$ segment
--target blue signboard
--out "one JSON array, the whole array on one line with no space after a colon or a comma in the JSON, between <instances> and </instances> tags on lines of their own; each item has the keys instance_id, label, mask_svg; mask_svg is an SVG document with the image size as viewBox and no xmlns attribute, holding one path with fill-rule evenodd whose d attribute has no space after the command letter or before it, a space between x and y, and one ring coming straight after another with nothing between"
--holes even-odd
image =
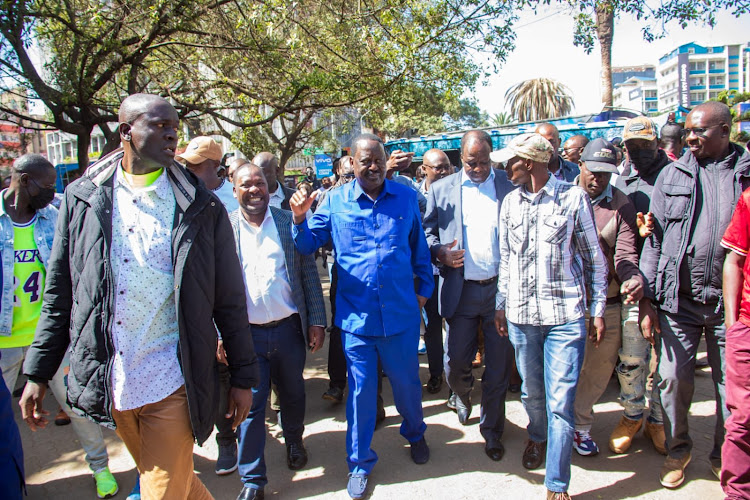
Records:
<instances>
[{"instance_id":1,"label":"blue signboard","mask_svg":"<svg viewBox=\"0 0 750 500\"><path fill-rule=\"evenodd\" d=\"M332 168L332 160L330 156L323 154L316 154L314 159L315 165L316 177L319 179L333 175Z\"/></svg>"}]
</instances>

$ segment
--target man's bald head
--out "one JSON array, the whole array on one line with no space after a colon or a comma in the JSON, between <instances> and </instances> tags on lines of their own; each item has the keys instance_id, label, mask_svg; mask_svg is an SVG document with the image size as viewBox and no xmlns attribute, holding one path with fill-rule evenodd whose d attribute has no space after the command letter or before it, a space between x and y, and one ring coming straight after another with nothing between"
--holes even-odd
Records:
<instances>
[{"instance_id":1,"label":"man's bald head","mask_svg":"<svg viewBox=\"0 0 750 500\"><path fill-rule=\"evenodd\" d=\"M434 148L424 153L423 158L423 162L429 161L432 164L438 163L444 161L450 161L446 153L440 149Z\"/></svg>"},{"instance_id":2,"label":"man's bald head","mask_svg":"<svg viewBox=\"0 0 750 500\"><path fill-rule=\"evenodd\" d=\"M454 170L446 153L440 149L434 148L424 153L422 165L426 180L426 186L428 187L433 182L453 173Z\"/></svg>"},{"instance_id":3,"label":"man's bald head","mask_svg":"<svg viewBox=\"0 0 750 500\"><path fill-rule=\"evenodd\" d=\"M730 139L730 130L732 118L729 108L724 104L717 101L708 101L693 108L687 116L685 126L687 144L695 157L699 160L712 160L717 161L728 155Z\"/></svg>"},{"instance_id":4,"label":"man's bald head","mask_svg":"<svg viewBox=\"0 0 750 500\"><path fill-rule=\"evenodd\" d=\"M468 148L470 144L476 141L483 142L489 146L489 151L493 150L492 141L490 136L487 132L480 130L472 130L465 133L461 140L460 146L461 152L464 152L466 148Z\"/></svg>"},{"instance_id":5,"label":"man's bald head","mask_svg":"<svg viewBox=\"0 0 750 500\"><path fill-rule=\"evenodd\" d=\"M693 115L697 113L701 113L713 122L731 125L732 121L732 117L730 109L727 105L718 101L707 101L691 109L689 115Z\"/></svg>"},{"instance_id":6,"label":"man's bald head","mask_svg":"<svg viewBox=\"0 0 750 500\"><path fill-rule=\"evenodd\" d=\"M234 176L234 184L236 185L241 177L246 173L253 175L259 172L265 179L265 175L262 168L256 164L247 161L240 165L235 169Z\"/></svg>"},{"instance_id":7,"label":"man's bald head","mask_svg":"<svg viewBox=\"0 0 750 500\"><path fill-rule=\"evenodd\" d=\"M279 167L278 159L271 152L261 152L256 154L251 163L261 168L268 183L269 192L274 193L278 187Z\"/></svg>"},{"instance_id":8,"label":"man's bald head","mask_svg":"<svg viewBox=\"0 0 750 500\"><path fill-rule=\"evenodd\" d=\"M550 123L540 123L535 130L536 133L547 139L553 147L553 152L549 163L557 162L558 157L558 153L561 143L558 130L556 126Z\"/></svg>"},{"instance_id":9,"label":"man's bald head","mask_svg":"<svg viewBox=\"0 0 750 500\"><path fill-rule=\"evenodd\" d=\"M25 173L33 176L45 174L51 170L54 171L54 166L43 156L39 154L25 154L14 161L12 169L12 173L15 175L19 175Z\"/></svg>"},{"instance_id":10,"label":"man's bald head","mask_svg":"<svg viewBox=\"0 0 750 500\"><path fill-rule=\"evenodd\" d=\"M150 94L139 93L128 96L121 104L118 116L119 123L133 124L136 119L152 107L159 105L166 105L173 107L168 101L161 96Z\"/></svg>"}]
</instances>

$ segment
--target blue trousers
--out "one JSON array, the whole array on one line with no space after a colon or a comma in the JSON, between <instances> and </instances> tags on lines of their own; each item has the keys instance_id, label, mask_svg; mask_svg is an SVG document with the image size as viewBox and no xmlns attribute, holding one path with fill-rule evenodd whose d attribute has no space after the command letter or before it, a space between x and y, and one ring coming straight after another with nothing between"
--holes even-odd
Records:
<instances>
[{"instance_id":1,"label":"blue trousers","mask_svg":"<svg viewBox=\"0 0 750 500\"><path fill-rule=\"evenodd\" d=\"M583 363L586 335L584 318L561 325L553 326L538 326L507 323L510 340L515 348L517 366L522 379L522 401L529 417L528 433L530 439L536 442L547 442L545 485L549 491L560 492L567 491L569 486L574 428L574 405L579 374Z\"/></svg>"},{"instance_id":2,"label":"blue trousers","mask_svg":"<svg viewBox=\"0 0 750 500\"><path fill-rule=\"evenodd\" d=\"M2 370L0 370L0 498L11 500L20 500L25 492L24 479L24 466L23 453L20 434L14 419L11 394L2 377Z\"/></svg>"},{"instance_id":3,"label":"blue trousers","mask_svg":"<svg viewBox=\"0 0 750 500\"><path fill-rule=\"evenodd\" d=\"M306 354L306 341L302 334L299 316L293 315L271 328L252 326L253 341L257 357L259 373L259 382L257 387L253 389L253 402L247 419L240 425L238 454L239 462L238 469L243 483L261 490L267 485L266 467L264 456L264 450L266 438L265 413L271 380L278 386L284 439L287 444L301 442L304 429L305 393L303 374Z\"/></svg>"},{"instance_id":4,"label":"blue trousers","mask_svg":"<svg viewBox=\"0 0 750 500\"><path fill-rule=\"evenodd\" d=\"M404 419L400 429L401 435L411 443L419 441L423 437L426 427L423 419L422 404L422 390L418 372L418 346L419 332L418 330L385 337L360 336L349 332L342 332L349 376L349 391L346 408L347 416L347 459L350 472L369 474L377 461L377 454L370 448L376 422L376 405L378 381L380 377L378 369L378 357L391 384L396 408Z\"/></svg>"}]
</instances>

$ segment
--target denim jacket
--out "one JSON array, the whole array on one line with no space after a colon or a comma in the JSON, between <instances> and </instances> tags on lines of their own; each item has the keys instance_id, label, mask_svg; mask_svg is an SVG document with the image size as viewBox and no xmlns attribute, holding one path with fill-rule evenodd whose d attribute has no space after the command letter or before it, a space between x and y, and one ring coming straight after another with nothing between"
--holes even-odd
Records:
<instances>
[{"instance_id":1,"label":"denim jacket","mask_svg":"<svg viewBox=\"0 0 750 500\"><path fill-rule=\"evenodd\" d=\"M0 250L0 257L2 261L2 273L1 278L2 296L0 300L0 336L10 336L12 332L14 291L13 283L14 271L14 236L13 223L10 217L6 212L3 199L6 189L0 192L0 227L2 242ZM37 220L34 227L34 236L41 260L46 267L51 251L56 225L58 210L50 205L37 212Z\"/></svg>"}]
</instances>

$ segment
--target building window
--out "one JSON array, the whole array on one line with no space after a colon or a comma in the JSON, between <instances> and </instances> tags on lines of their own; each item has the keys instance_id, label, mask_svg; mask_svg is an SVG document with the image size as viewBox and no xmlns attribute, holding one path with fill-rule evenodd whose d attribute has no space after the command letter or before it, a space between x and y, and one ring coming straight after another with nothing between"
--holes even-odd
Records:
<instances>
[{"instance_id":1,"label":"building window","mask_svg":"<svg viewBox=\"0 0 750 500\"><path fill-rule=\"evenodd\" d=\"M722 85L722 87L725 83L724 76L710 76L709 81L710 85Z\"/></svg>"},{"instance_id":2,"label":"building window","mask_svg":"<svg viewBox=\"0 0 750 500\"><path fill-rule=\"evenodd\" d=\"M709 64L709 70L724 70L725 68L724 61L710 61Z\"/></svg>"},{"instance_id":3,"label":"building window","mask_svg":"<svg viewBox=\"0 0 750 500\"><path fill-rule=\"evenodd\" d=\"M690 92L690 98L691 102L701 102L705 100L705 92L698 92L692 91L694 92Z\"/></svg>"},{"instance_id":4,"label":"building window","mask_svg":"<svg viewBox=\"0 0 750 500\"><path fill-rule=\"evenodd\" d=\"M689 48L688 49L688 54L695 54L695 48L691 47Z\"/></svg>"},{"instance_id":5,"label":"building window","mask_svg":"<svg viewBox=\"0 0 750 500\"><path fill-rule=\"evenodd\" d=\"M700 76L701 77L691 77L690 80L690 85L693 86L701 86L705 85L705 82L704 77Z\"/></svg>"},{"instance_id":6,"label":"building window","mask_svg":"<svg viewBox=\"0 0 750 500\"><path fill-rule=\"evenodd\" d=\"M719 94L719 92L717 91L712 91L710 92L709 93L709 99L717 99Z\"/></svg>"},{"instance_id":7,"label":"building window","mask_svg":"<svg viewBox=\"0 0 750 500\"><path fill-rule=\"evenodd\" d=\"M689 67L690 71L705 71L706 68L705 61L693 61L695 62L690 62Z\"/></svg>"},{"instance_id":8,"label":"building window","mask_svg":"<svg viewBox=\"0 0 750 500\"><path fill-rule=\"evenodd\" d=\"M644 93L644 97L647 99L653 99L657 98L658 94L657 90L653 89L655 90L645 90Z\"/></svg>"}]
</instances>

